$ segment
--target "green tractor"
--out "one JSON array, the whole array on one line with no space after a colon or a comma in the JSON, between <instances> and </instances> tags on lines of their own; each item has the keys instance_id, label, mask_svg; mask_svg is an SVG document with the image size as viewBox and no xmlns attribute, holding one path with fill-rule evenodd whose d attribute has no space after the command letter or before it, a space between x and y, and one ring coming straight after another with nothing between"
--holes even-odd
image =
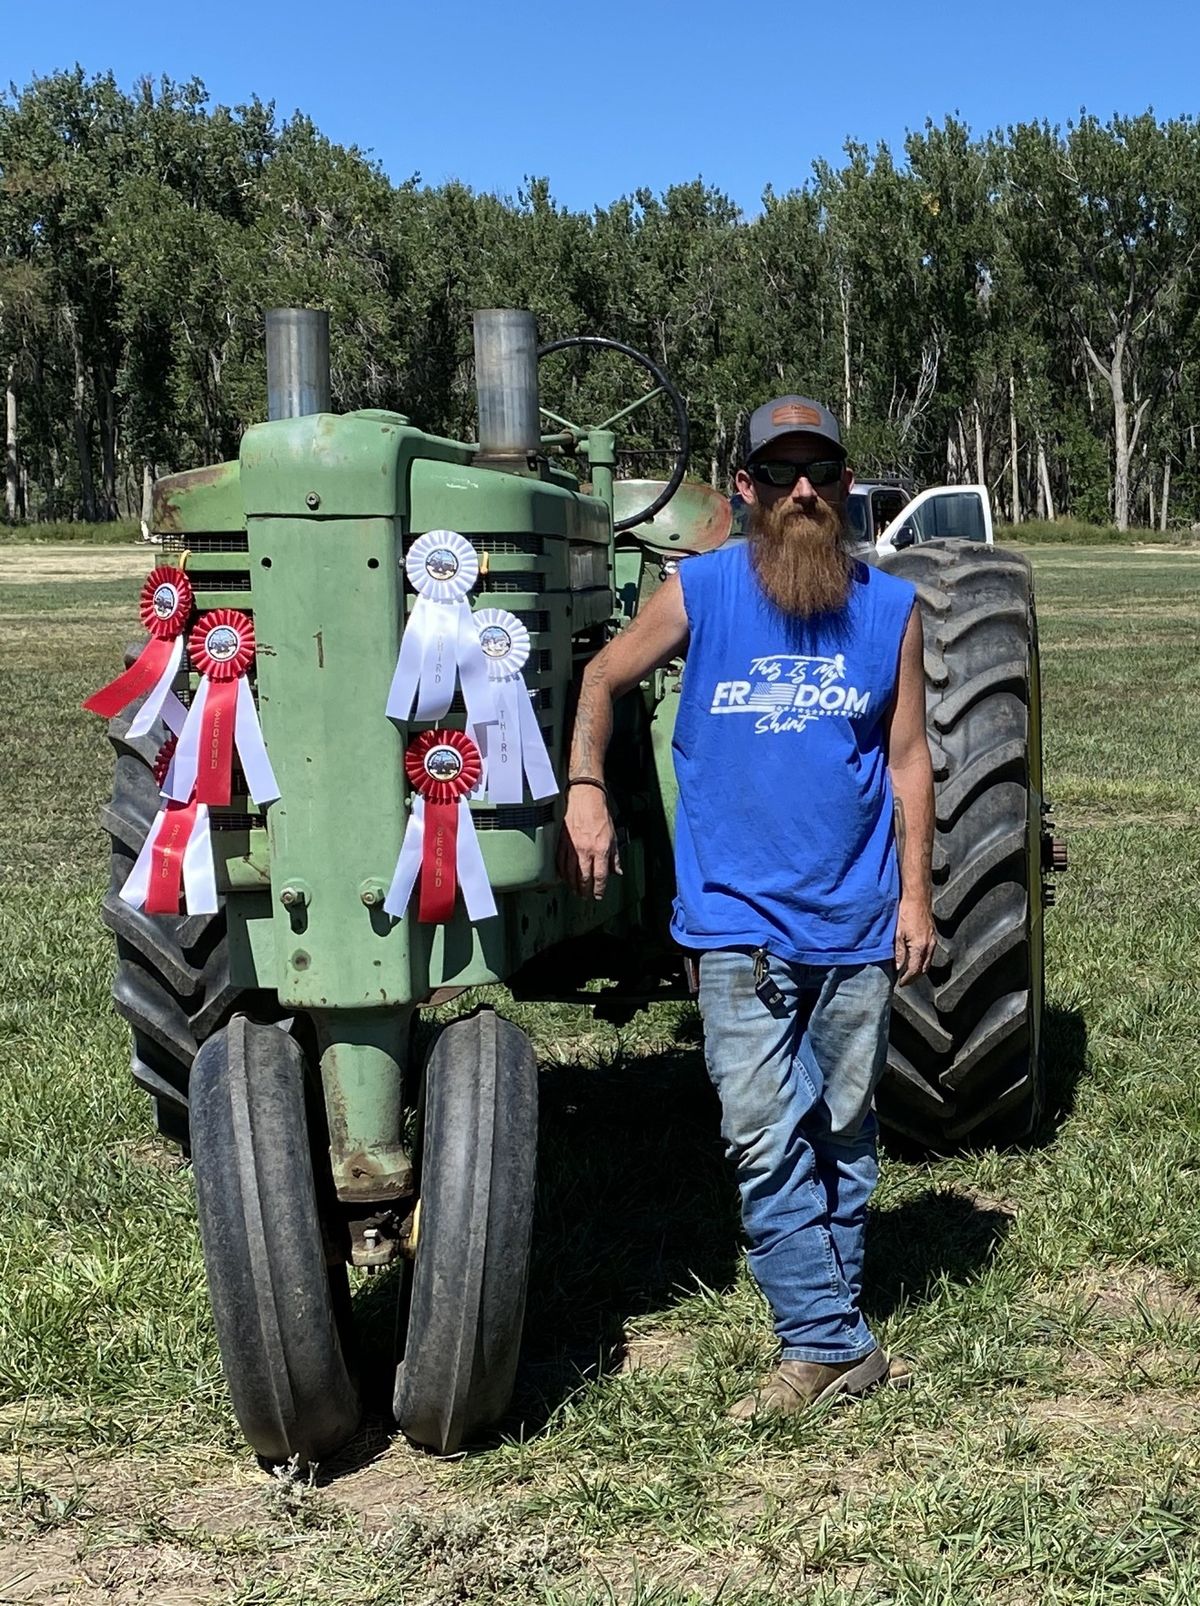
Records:
<instances>
[{"instance_id":1,"label":"green tractor","mask_svg":"<svg viewBox=\"0 0 1200 1606\"><path fill-rule=\"evenodd\" d=\"M216 1334L237 1419L254 1452L270 1463L325 1459L353 1435L360 1417L348 1268L397 1268L403 1339L394 1388L394 1416L410 1439L445 1454L505 1415L514 1388L532 1231L537 1139L537 1062L526 1035L482 1003L442 1026L425 1056L412 1048L418 1015L468 990L502 982L516 998L632 1007L688 994L683 957L668 939L675 792L671 746L682 664L660 671L621 706L608 767L624 870L597 903L572 899L554 875L561 797L521 776L500 787L501 744L489 736L484 791L472 763L479 631L454 674L464 623L494 616L525 643L511 719L562 782L574 691L584 666L673 566L730 538L730 506L717 492L684 481L689 442L684 405L665 373L631 348L590 337L538 349L531 314L496 310L475 314L479 442L432 437L392 411L330 412L327 315L286 309L267 315L269 420L245 432L238 461L172 475L155 485L153 529L175 580L150 592L142 613L153 632L188 591L170 649L156 649L156 683L109 721L117 772L104 822L112 841L112 882L102 913L117 942L114 1004L132 1028L132 1076L151 1097L159 1130L190 1152ZM938 811L934 870L941 945L931 977L899 998L881 1117L932 1148L1030 1128L1039 1111L1044 875L1051 862L1041 783L1037 649L1029 566L1008 552L931 541L890 560L921 588ZM623 354L640 381L630 406L598 426L579 425L539 408L538 359L558 350ZM650 398L666 399L676 424L673 471L663 483L619 479L616 427ZM414 585L414 551L435 578L469 555L465 596ZM206 788L223 747L226 791ZM409 660L412 702L395 694Z\"/></svg>"}]
</instances>

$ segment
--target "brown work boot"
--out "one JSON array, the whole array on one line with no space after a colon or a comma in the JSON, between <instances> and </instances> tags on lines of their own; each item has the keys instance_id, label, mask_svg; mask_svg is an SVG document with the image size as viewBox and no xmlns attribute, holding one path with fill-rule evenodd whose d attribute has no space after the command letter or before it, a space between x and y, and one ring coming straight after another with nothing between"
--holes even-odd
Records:
<instances>
[{"instance_id":1,"label":"brown work boot","mask_svg":"<svg viewBox=\"0 0 1200 1606\"><path fill-rule=\"evenodd\" d=\"M761 1413L790 1414L813 1407L841 1394L859 1396L880 1385L908 1387L912 1380L912 1367L899 1357L892 1361L882 1349L877 1348L862 1359L838 1364L827 1364L788 1360L781 1361L775 1371L752 1393L739 1400L727 1413L732 1420L749 1420Z\"/></svg>"}]
</instances>

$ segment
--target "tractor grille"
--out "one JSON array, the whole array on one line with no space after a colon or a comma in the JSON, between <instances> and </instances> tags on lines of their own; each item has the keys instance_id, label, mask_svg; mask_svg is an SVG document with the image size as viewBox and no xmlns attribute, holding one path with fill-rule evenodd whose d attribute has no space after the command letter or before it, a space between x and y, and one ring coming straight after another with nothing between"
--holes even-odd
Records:
<instances>
[{"instance_id":1,"label":"tractor grille","mask_svg":"<svg viewBox=\"0 0 1200 1606\"><path fill-rule=\"evenodd\" d=\"M223 593L245 593L251 591L251 582L248 574L241 574L224 571L204 570L190 565L186 572L195 591Z\"/></svg>"},{"instance_id":2,"label":"tractor grille","mask_svg":"<svg viewBox=\"0 0 1200 1606\"><path fill-rule=\"evenodd\" d=\"M231 810L210 810L210 828L216 832L246 831L262 827L264 823L262 816L258 813L238 812Z\"/></svg>"},{"instance_id":3,"label":"tractor grille","mask_svg":"<svg viewBox=\"0 0 1200 1606\"><path fill-rule=\"evenodd\" d=\"M534 534L499 534L497 535L473 535L468 538L477 550L496 555L508 555L543 556L545 551L545 541L543 536Z\"/></svg>"},{"instance_id":4,"label":"tractor grille","mask_svg":"<svg viewBox=\"0 0 1200 1606\"><path fill-rule=\"evenodd\" d=\"M177 554L186 549L190 553L229 553L248 552L248 533L244 531L222 534L188 534L186 542L182 536L172 535L163 539L163 552Z\"/></svg>"},{"instance_id":5,"label":"tractor grille","mask_svg":"<svg viewBox=\"0 0 1200 1606\"><path fill-rule=\"evenodd\" d=\"M472 810L473 822L477 830L532 830L551 822L554 817L554 801L550 801L529 805L506 805Z\"/></svg>"},{"instance_id":6,"label":"tractor grille","mask_svg":"<svg viewBox=\"0 0 1200 1606\"><path fill-rule=\"evenodd\" d=\"M513 593L526 592L537 587L531 584L532 577L528 575L516 575L506 578L490 575L481 581L480 589L484 594Z\"/></svg>"},{"instance_id":7,"label":"tractor grille","mask_svg":"<svg viewBox=\"0 0 1200 1606\"><path fill-rule=\"evenodd\" d=\"M473 821L477 830L534 830L552 822L554 818L554 800L550 800L534 804L518 805L483 806L472 810ZM261 814L230 809L210 811L210 825L213 830L226 832L247 831L263 827L264 821Z\"/></svg>"},{"instance_id":8,"label":"tractor grille","mask_svg":"<svg viewBox=\"0 0 1200 1606\"><path fill-rule=\"evenodd\" d=\"M552 688L548 687L531 688L531 702L536 711L544 711L552 707ZM449 715L466 715L466 705L461 689L455 693L449 709Z\"/></svg>"}]
</instances>

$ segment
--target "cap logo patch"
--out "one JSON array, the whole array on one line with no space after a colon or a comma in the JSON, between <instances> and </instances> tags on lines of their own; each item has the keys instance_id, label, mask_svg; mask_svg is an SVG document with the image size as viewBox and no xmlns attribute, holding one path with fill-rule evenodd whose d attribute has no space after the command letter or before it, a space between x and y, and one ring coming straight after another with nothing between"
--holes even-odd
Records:
<instances>
[{"instance_id":1,"label":"cap logo patch","mask_svg":"<svg viewBox=\"0 0 1200 1606\"><path fill-rule=\"evenodd\" d=\"M775 408L771 415L771 421L774 426L788 425L801 426L820 426L822 422L821 414L814 408L806 405L792 403Z\"/></svg>"}]
</instances>

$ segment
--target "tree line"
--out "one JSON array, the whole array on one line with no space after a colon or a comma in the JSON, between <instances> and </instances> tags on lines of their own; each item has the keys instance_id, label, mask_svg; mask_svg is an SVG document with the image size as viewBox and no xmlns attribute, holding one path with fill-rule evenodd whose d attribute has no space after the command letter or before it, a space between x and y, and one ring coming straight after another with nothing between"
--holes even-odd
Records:
<instances>
[{"instance_id":1,"label":"tree line","mask_svg":"<svg viewBox=\"0 0 1200 1606\"><path fill-rule=\"evenodd\" d=\"M5 384L5 517L109 519L139 510L155 475L236 455L241 430L265 414L262 309L276 304L329 306L335 406L396 408L430 431L471 438L470 312L475 306L530 306L545 340L576 333L606 333L645 351L670 372L689 404L693 474L726 485L747 411L771 395L793 390L823 398L841 414L859 471L901 471L922 483L983 481L1008 519L1061 516L1163 527L1200 520L1195 447L1200 411L1200 131L1193 119L1083 115L1064 130L1035 122L979 137L954 117L906 137L903 153L848 142L841 163L820 163L788 193L766 192L753 218L701 179L580 211L557 204L545 179L530 179L514 199L474 192L463 184L394 183L362 151L333 144L302 114L280 121L272 105L212 106L202 83L142 82L126 93L109 73L88 78L80 68L36 79L0 97L0 376ZM620 377L603 372L589 381L588 404L620 406Z\"/></svg>"}]
</instances>

